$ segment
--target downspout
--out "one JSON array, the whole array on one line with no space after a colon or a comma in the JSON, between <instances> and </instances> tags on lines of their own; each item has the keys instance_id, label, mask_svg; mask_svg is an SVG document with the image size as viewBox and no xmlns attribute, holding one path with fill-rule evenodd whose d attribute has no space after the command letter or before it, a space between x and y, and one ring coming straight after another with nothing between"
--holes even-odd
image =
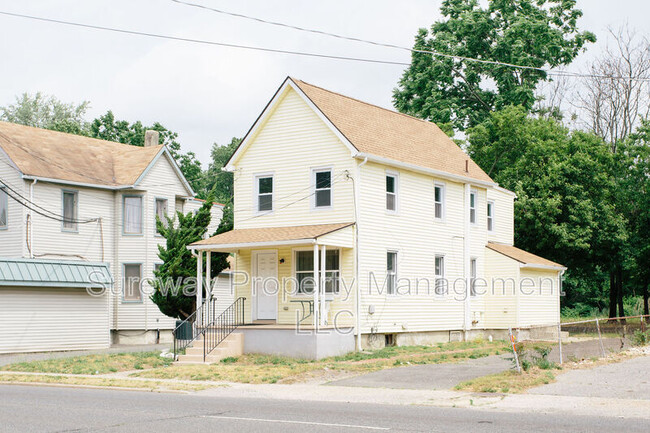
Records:
<instances>
[{"instance_id":1,"label":"downspout","mask_svg":"<svg viewBox=\"0 0 650 433\"><path fill-rule=\"evenodd\" d=\"M464 189L464 210L464 236L463 259L463 274L465 282L465 291L464 306L463 310L464 314L463 324L464 340L468 341L468 332L470 328L470 245L470 201L471 187L469 183L466 183Z\"/></svg>"},{"instance_id":2,"label":"downspout","mask_svg":"<svg viewBox=\"0 0 650 433\"><path fill-rule=\"evenodd\" d=\"M361 340L361 322L360 318L361 310L361 293L359 269L359 214L358 205L360 176L361 172L361 167L367 163L368 159L366 156L360 164L357 164L357 169L355 174L355 178L352 178L354 191L353 190L355 220L355 277L357 288L356 294L355 311L356 321L355 325L356 331L356 351L362 351Z\"/></svg>"},{"instance_id":3,"label":"downspout","mask_svg":"<svg viewBox=\"0 0 650 433\"><path fill-rule=\"evenodd\" d=\"M32 205L29 209L29 230L28 234L29 240L28 244L29 246L29 254L31 259L35 258L34 257L34 252L33 231L34 221L32 208L34 201L34 187L38 180L34 178L30 186L30 204Z\"/></svg>"}]
</instances>

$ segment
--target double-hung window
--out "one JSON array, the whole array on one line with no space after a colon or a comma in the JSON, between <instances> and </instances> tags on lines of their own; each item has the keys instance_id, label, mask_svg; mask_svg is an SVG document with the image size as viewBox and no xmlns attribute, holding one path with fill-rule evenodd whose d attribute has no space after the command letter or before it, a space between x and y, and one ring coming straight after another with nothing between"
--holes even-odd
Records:
<instances>
[{"instance_id":1,"label":"double-hung window","mask_svg":"<svg viewBox=\"0 0 650 433\"><path fill-rule=\"evenodd\" d=\"M445 189L444 185L440 184L434 184L434 213L435 219L442 220L444 219L444 209L445 193Z\"/></svg>"},{"instance_id":2,"label":"double-hung window","mask_svg":"<svg viewBox=\"0 0 650 433\"><path fill-rule=\"evenodd\" d=\"M123 203L123 233L129 235L138 235L143 233L143 210L142 203L143 199L142 196L124 196Z\"/></svg>"},{"instance_id":3,"label":"double-hung window","mask_svg":"<svg viewBox=\"0 0 650 433\"><path fill-rule=\"evenodd\" d=\"M386 174L386 210L393 212L397 211L397 187L398 189L397 181L398 183L397 175L393 174Z\"/></svg>"},{"instance_id":4,"label":"double-hung window","mask_svg":"<svg viewBox=\"0 0 650 433\"><path fill-rule=\"evenodd\" d=\"M445 277L445 269L444 256L440 255L435 255L435 290L436 295L444 296L447 292L447 287Z\"/></svg>"},{"instance_id":5,"label":"double-hung window","mask_svg":"<svg viewBox=\"0 0 650 433\"><path fill-rule=\"evenodd\" d=\"M273 210L273 176L269 175L265 175L261 176L256 176L256 192L257 202L256 206L258 212L268 212Z\"/></svg>"},{"instance_id":6,"label":"double-hung window","mask_svg":"<svg viewBox=\"0 0 650 433\"><path fill-rule=\"evenodd\" d=\"M63 218L62 229L65 231L77 231L78 227L77 220L78 209L77 196L78 198L77 192L73 191L67 191L63 190L62 195Z\"/></svg>"},{"instance_id":7,"label":"double-hung window","mask_svg":"<svg viewBox=\"0 0 650 433\"><path fill-rule=\"evenodd\" d=\"M124 264L123 269L123 300L127 302L142 302L141 280L142 280L142 264Z\"/></svg>"},{"instance_id":8,"label":"double-hung window","mask_svg":"<svg viewBox=\"0 0 650 433\"><path fill-rule=\"evenodd\" d=\"M491 232L494 231L494 216L495 206L493 201L488 201L487 204L487 230Z\"/></svg>"},{"instance_id":9,"label":"double-hung window","mask_svg":"<svg viewBox=\"0 0 650 433\"><path fill-rule=\"evenodd\" d=\"M168 199L159 198L155 198L155 210L157 218L160 220L164 227L168 227L167 226ZM156 228L156 233L159 233L157 229Z\"/></svg>"},{"instance_id":10,"label":"double-hung window","mask_svg":"<svg viewBox=\"0 0 650 433\"><path fill-rule=\"evenodd\" d=\"M397 285L397 252L393 251L389 251L387 254L387 275L386 279L387 285L387 294L395 294Z\"/></svg>"},{"instance_id":11,"label":"double-hung window","mask_svg":"<svg viewBox=\"0 0 650 433\"><path fill-rule=\"evenodd\" d=\"M476 211L477 199L477 192L475 191L471 191L470 193L469 202L470 200L469 206L469 210L470 214L469 216L471 225L472 224L476 224L476 219L477 215Z\"/></svg>"},{"instance_id":12,"label":"double-hung window","mask_svg":"<svg viewBox=\"0 0 650 433\"><path fill-rule=\"evenodd\" d=\"M297 293L302 294L313 294L315 283L315 278L319 277L314 275L314 252L310 250L305 250L301 251L296 251L295 260L295 271L297 283ZM339 294L340 269L340 254L338 249L326 251L325 266L325 294ZM320 252L319 254L319 264L322 264Z\"/></svg>"},{"instance_id":13,"label":"double-hung window","mask_svg":"<svg viewBox=\"0 0 650 433\"><path fill-rule=\"evenodd\" d=\"M0 187L0 229L6 229L8 226L8 196L5 187Z\"/></svg>"},{"instance_id":14,"label":"double-hung window","mask_svg":"<svg viewBox=\"0 0 650 433\"><path fill-rule=\"evenodd\" d=\"M327 208L332 206L332 172L329 168L324 170L314 170L314 184L315 188L314 193L314 208Z\"/></svg>"}]
</instances>

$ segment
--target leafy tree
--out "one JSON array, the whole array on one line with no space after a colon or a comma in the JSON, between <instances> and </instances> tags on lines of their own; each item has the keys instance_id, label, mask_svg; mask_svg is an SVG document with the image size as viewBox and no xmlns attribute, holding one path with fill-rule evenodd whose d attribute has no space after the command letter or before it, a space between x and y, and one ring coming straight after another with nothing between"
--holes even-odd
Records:
<instances>
[{"instance_id":1,"label":"leafy tree","mask_svg":"<svg viewBox=\"0 0 650 433\"><path fill-rule=\"evenodd\" d=\"M524 249L564 264L569 268L566 281L568 296L565 302L569 305L581 302L604 307L608 271L622 253L627 237L624 217L618 213L612 202L618 186L614 176L616 162L607 145L595 135L581 132L571 132L555 119L529 117L524 107L510 107L492 114L484 123L468 131L469 152L473 159L501 185L516 192L519 198L515 201L515 243Z\"/></svg>"},{"instance_id":2,"label":"leafy tree","mask_svg":"<svg viewBox=\"0 0 650 433\"><path fill-rule=\"evenodd\" d=\"M177 211L177 221L168 217L166 224L157 218L157 229L166 240L165 246L159 245L158 256L163 262L159 269L153 272L157 280L154 292L151 297L152 301L157 305L162 313L168 316L180 319L184 319L190 316L196 309L196 297L190 293L196 277L196 259L186 247L191 243L201 240L206 232L211 219L212 196L194 213L183 214ZM220 262L216 262L212 272L214 276L226 267ZM172 290L172 284L180 283L176 286Z\"/></svg>"},{"instance_id":3,"label":"leafy tree","mask_svg":"<svg viewBox=\"0 0 650 433\"><path fill-rule=\"evenodd\" d=\"M52 96L45 95L40 92L33 94L24 93L15 98L15 103L0 107L0 120L29 126L66 132L82 135L87 135L87 126L84 117L90 104L87 100L79 104L65 103Z\"/></svg>"},{"instance_id":4,"label":"leafy tree","mask_svg":"<svg viewBox=\"0 0 650 433\"><path fill-rule=\"evenodd\" d=\"M231 203L234 195L234 186L233 173L221 171L222 169L240 144L241 139L237 138L232 138L230 143L224 146L214 143L211 152L211 158L212 160L207 169L203 174L202 190L204 194L210 191L214 191L215 195L216 201L222 203Z\"/></svg>"},{"instance_id":5,"label":"leafy tree","mask_svg":"<svg viewBox=\"0 0 650 433\"><path fill-rule=\"evenodd\" d=\"M145 134L145 130L157 130L160 134L159 143L164 144L168 147L172 155L179 165L182 172L194 190L197 191L200 187L202 171L200 163L193 152L182 153L180 144L177 140L178 134L169 130L157 122L150 126L145 126L139 121L131 123L124 120L116 120L114 114L110 110L106 113L90 122L88 135L95 138L139 146L144 146Z\"/></svg>"},{"instance_id":6,"label":"leafy tree","mask_svg":"<svg viewBox=\"0 0 650 433\"><path fill-rule=\"evenodd\" d=\"M416 35L414 49L432 51L443 54L541 68L550 68L569 64L580 52L587 42L594 42L596 38L591 32L580 32L576 23L583 13L575 7L576 0L489 0L486 8L481 7L478 0L443 0L441 10L444 19L434 23L430 30L420 29ZM438 56L427 53L413 52L410 66L404 73L393 93L394 105L401 112L461 130L480 124L488 117L490 112L511 105L520 105L530 110L535 102L535 90L538 83L548 79L547 73L538 70L514 68L494 64L473 62L457 58Z\"/></svg>"}]
</instances>

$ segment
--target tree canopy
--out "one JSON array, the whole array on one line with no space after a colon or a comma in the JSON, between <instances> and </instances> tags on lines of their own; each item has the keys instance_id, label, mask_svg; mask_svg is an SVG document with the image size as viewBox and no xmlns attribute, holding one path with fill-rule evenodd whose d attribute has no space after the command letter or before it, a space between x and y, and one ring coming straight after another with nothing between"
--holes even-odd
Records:
<instances>
[{"instance_id":1,"label":"tree canopy","mask_svg":"<svg viewBox=\"0 0 650 433\"><path fill-rule=\"evenodd\" d=\"M462 58L469 58L541 68L555 67L568 64L580 53L586 43L596 41L593 33L579 31L577 22L583 13L575 7L576 0L489 0L487 8L481 7L478 0L444 0L440 9L444 18L434 23L429 30L420 28L415 38L413 49L431 51L448 56L413 51L410 67L406 69L393 93L394 105L401 112L434 122L441 126L450 125L459 131L477 125L486 119L490 112L511 105L520 105L530 110L535 102L535 89L539 82L548 79L547 73L538 70L513 68L491 63L472 62Z\"/></svg>"}]
</instances>

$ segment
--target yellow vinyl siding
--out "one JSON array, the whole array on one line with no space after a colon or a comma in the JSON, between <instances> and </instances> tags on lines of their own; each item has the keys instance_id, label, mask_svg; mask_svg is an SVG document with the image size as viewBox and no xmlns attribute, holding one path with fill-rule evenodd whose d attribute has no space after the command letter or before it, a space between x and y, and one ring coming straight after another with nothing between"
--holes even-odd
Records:
<instances>
[{"instance_id":1,"label":"yellow vinyl siding","mask_svg":"<svg viewBox=\"0 0 650 433\"><path fill-rule=\"evenodd\" d=\"M234 211L236 228L248 228L346 222L354 221L352 181L345 178L346 169L352 174L354 164L349 151L345 146L294 90L289 88L236 164L234 189L236 198ZM332 210L312 210L312 168L332 167ZM273 173L273 213L260 216L256 211L255 176L262 173Z\"/></svg>"},{"instance_id":2,"label":"yellow vinyl siding","mask_svg":"<svg viewBox=\"0 0 650 433\"><path fill-rule=\"evenodd\" d=\"M495 189L491 189L487 191L487 199L494 202L494 230L487 233L489 241L513 245L514 241L514 195Z\"/></svg>"},{"instance_id":3,"label":"yellow vinyl siding","mask_svg":"<svg viewBox=\"0 0 650 433\"><path fill-rule=\"evenodd\" d=\"M517 322L518 312L517 302L519 270L519 262L487 248L485 248L485 262L486 278L489 288L484 300L485 304L485 327L491 329L501 329L511 327L518 327Z\"/></svg>"},{"instance_id":4,"label":"yellow vinyl siding","mask_svg":"<svg viewBox=\"0 0 650 433\"><path fill-rule=\"evenodd\" d=\"M520 272L521 279L529 278L533 280L534 284L526 283L525 288L520 295L520 301L519 305L521 326L546 325L550 325L559 323L560 317L560 299L558 287L559 277L559 272L552 270L543 270L522 268Z\"/></svg>"}]
</instances>

